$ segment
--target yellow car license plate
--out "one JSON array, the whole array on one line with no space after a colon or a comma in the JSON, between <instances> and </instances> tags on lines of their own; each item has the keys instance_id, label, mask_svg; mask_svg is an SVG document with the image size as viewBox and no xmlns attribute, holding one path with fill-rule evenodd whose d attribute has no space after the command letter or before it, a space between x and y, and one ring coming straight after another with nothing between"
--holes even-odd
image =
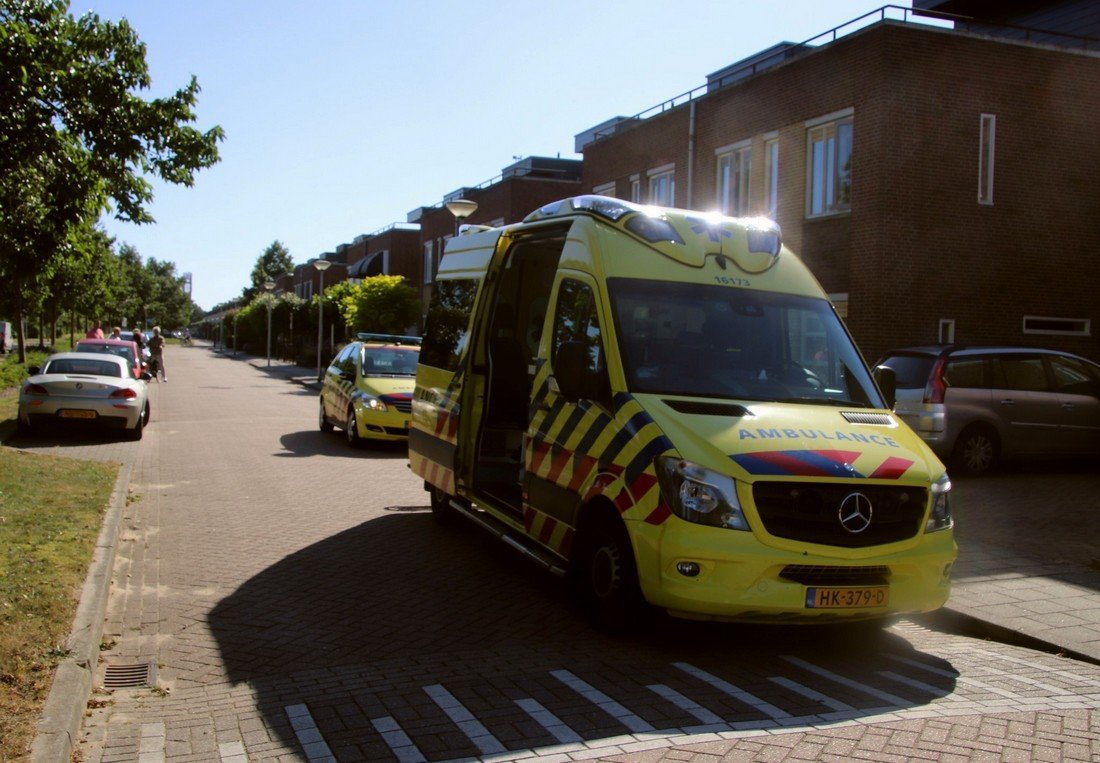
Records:
<instances>
[{"instance_id":1,"label":"yellow car license plate","mask_svg":"<svg viewBox=\"0 0 1100 763\"><path fill-rule=\"evenodd\" d=\"M95 411L85 410L76 410L66 409L59 411L58 415L63 418L88 419L95 419L97 415Z\"/></svg>"},{"instance_id":2,"label":"yellow car license plate","mask_svg":"<svg viewBox=\"0 0 1100 763\"><path fill-rule=\"evenodd\" d=\"M887 606L889 598L889 589L886 585L872 587L833 587L807 588L806 595L806 608L878 608Z\"/></svg>"}]
</instances>

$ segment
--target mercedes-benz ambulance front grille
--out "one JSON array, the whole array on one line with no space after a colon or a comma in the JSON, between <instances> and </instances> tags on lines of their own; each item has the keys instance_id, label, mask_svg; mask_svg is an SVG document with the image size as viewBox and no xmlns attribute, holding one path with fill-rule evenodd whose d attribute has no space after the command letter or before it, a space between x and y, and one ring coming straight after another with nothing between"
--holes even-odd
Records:
<instances>
[{"instance_id":1,"label":"mercedes-benz ambulance front grille","mask_svg":"<svg viewBox=\"0 0 1100 763\"><path fill-rule=\"evenodd\" d=\"M927 491L920 487L845 484L777 482L758 482L753 487L753 497L759 515L768 533L774 536L798 541L851 548L875 546L909 539L919 533L927 502Z\"/></svg>"},{"instance_id":2,"label":"mercedes-benz ambulance front grille","mask_svg":"<svg viewBox=\"0 0 1100 763\"><path fill-rule=\"evenodd\" d=\"M780 577L809 586L862 586L887 584L890 573L889 568L881 565L863 566L786 565L780 573Z\"/></svg>"},{"instance_id":3,"label":"mercedes-benz ambulance front grille","mask_svg":"<svg viewBox=\"0 0 1100 763\"><path fill-rule=\"evenodd\" d=\"M397 397L389 395L383 395L379 398L389 406L393 407L398 411L404 413L411 413L412 409L412 404L411 397Z\"/></svg>"}]
</instances>

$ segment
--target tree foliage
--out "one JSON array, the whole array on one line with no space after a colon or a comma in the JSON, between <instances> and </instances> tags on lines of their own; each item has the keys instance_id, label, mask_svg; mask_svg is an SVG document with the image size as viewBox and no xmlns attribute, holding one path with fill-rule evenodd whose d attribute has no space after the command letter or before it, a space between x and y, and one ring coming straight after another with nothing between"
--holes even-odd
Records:
<instances>
[{"instance_id":1,"label":"tree foliage","mask_svg":"<svg viewBox=\"0 0 1100 763\"><path fill-rule=\"evenodd\" d=\"M348 294L341 301L341 310L350 333L371 332L397 334L405 333L411 326L415 325L419 316L420 305L416 290L401 276L380 275L364 279Z\"/></svg>"},{"instance_id":2,"label":"tree foliage","mask_svg":"<svg viewBox=\"0 0 1100 763\"><path fill-rule=\"evenodd\" d=\"M21 322L25 311L43 308L52 278L77 251L69 244L73 229L88 229L101 213L112 209L117 218L144 224L154 221L145 208L154 196L149 177L190 187L196 171L218 162L217 144L224 136L220 126L202 132L192 126L199 87L195 79L168 97L145 100L138 94L151 86L144 44L125 20L111 24L90 13L76 19L70 14L67 0L0 0L0 173L0 278L15 288L14 309ZM20 357L26 356L21 340Z\"/></svg>"},{"instance_id":3,"label":"tree foliage","mask_svg":"<svg viewBox=\"0 0 1100 763\"><path fill-rule=\"evenodd\" d=\"M257 260L251 274L251 285L243 290L242 295L245 301L249 302L258 294L263 292L265 282L270 279L275 280L282 275L293 271L294 267L293 260L289 251L280 241L276 240L266 248Z\"/></svg>"}]
</instances>

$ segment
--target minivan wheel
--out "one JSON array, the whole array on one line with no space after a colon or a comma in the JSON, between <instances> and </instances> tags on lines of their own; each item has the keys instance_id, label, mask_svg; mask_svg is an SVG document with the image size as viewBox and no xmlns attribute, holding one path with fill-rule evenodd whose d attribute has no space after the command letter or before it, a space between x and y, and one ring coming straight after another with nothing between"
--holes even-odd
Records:
<instances>
[{"instance_id":1,"label":"minivan wheel","mask_svg":"<svg viewBox=\"0 0 1100 763\"><path fill-rule=\"evenodd\" d=\"M332 431L334 427L332 423L328 421L325 412L325 408L323 398L320 400L319 415L319 428L321 432L327 433Z\"/></svg>"},{"instance_id":2,"label":"minivan wheel","mask_svg":"<svg viewBox=\"0 0 1100 763\"><path fill-rule=\"evenodd\" d=\"M572 571L576 593L583 610L597 625L606 630L619 630L633 623L641 613L643 600L641 595L633 553L627 533L621 523L608 517L600 517L581 529Z\"/></svg>"},{"instance_id":3,"label":"minivan wheel","mask_svg":"<svg viewBox=\"0 0 1100 763\"><path fill-rule=\"evenodd\" d=\"M996 464L999 458L999 443L996 433L987 426L971 426L964 430L957 440L953 455L955 464L964 474L977 475L988 473Z\"/></svg>"}]
</instances>

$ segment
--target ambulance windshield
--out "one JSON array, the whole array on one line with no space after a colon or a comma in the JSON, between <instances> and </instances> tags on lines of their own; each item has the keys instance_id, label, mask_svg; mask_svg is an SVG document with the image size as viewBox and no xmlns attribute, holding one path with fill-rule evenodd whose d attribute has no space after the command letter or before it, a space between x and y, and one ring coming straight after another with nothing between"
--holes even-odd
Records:
<instances>
[{"instance_id":1,"label":"ambulance windshield","mask_svg":"<svg viewBox=\"0 0 1100 763\"><path fill-rule=\"evenodd\" d=\"M730 399L881 408L885 406L847 332L826 300L725 286L616 278L608 282L627 383L632 392Z\"/></svg>"}]
</instances>

